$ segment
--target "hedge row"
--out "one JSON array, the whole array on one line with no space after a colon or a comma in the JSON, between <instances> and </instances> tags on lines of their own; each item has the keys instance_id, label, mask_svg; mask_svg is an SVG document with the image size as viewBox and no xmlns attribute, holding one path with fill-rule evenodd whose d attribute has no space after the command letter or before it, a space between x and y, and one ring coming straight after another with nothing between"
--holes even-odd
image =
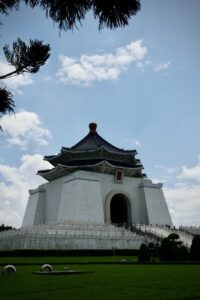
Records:
<instances>
[{"instance_id":1,"label":"hedge row","mask_svg":"<svg viewBox=\"0 0 200 300\"><path fill-rule=\"evenodd\" d=\"M128 256L137 256L138 254L138 250L134 249L130 250L82 250L46 250L26 249L22 249L20 250L1 250L0 253L0 257L36 257L65 256L114 256L112 255L121 256L125 255Z\"/></svg>"}]
</instances>

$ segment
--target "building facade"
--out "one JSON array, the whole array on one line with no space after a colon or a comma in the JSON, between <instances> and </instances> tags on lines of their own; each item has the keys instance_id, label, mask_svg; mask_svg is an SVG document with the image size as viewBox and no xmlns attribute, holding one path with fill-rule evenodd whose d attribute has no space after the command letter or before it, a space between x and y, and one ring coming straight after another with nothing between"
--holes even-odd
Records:
<instances>
[{"instance_id":1,"label":"building facade","mask_svg":"<svg viewBox=\"0 0 200 300\"><path fill-rule=\"evenodd\" d=\"M143 167L140 161L136 158L137 150L126 150L120 149L112 145L102 138L97 132L95 123L89 124L89 133L79 142L71 148L62 147L59 154L45 157L44 159L51 163L54 168L37 172L48 181L34 190L30 190L30 195L23 222L22 227L29 227L41 224L77 223L100 224L102 225L111 223L120 225L127 224L127 225L140 223L147 224L172 225L172 223L163 193L161 183L155 184L142 172Z\"/></svg>"}]
</instances>

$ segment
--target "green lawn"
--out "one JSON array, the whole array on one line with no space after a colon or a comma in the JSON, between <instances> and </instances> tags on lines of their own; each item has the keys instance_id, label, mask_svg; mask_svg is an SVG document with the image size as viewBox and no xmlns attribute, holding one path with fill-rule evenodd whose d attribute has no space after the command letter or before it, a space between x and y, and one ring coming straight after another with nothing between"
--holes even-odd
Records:
<instances>
[{"instance_id":1,"label":"green lawn","mask_svg":"<svg viewBox=\"0 0 200 300\"><path fill-rule=\"evenodd\" d=\"M78 275L64 276L44 276L31 274L40 267L36 265L28 266L17 266L17 274L9 276L0 276L0 288L1 294L0 299L5 300L17 299L24 300L47 300L59 300L64 299L69 300L73 299L98 300L119 300L136 299L160 300L164 299L175 300L181 299L190 300L195 300L200 299L200 265L102 265L83 265L70 265L71 269L92 270L96 273ZM62 265L54 265L54 270L63 270L64 264ZM87 260L96 258L87 257ZM75 257L70 259L78 260Z\"/></svg>"}]
</instances>

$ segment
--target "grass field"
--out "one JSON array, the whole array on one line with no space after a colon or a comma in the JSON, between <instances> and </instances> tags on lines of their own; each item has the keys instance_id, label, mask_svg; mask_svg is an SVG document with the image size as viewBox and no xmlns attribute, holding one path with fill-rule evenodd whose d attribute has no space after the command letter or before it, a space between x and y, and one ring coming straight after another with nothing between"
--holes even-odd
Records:
<instances>
[{"instance_id":1,"label":"grass field","mask_svg":"<svg viewBox=\"0 0 200 300\"><path fill-rule=\"evenodd\" d=\"M40 270L38 265L18 265L16 274L9 276L0 276L0 299L5 300L17 299L24 300L41 300L39 299L47 300L75 299L94 300L119 300L136 299L161 300L163 299L174 300L182 299L187 300L200 300L200 265L135 265L123 264L121 265L105 264L89 265L86 264L82 265L70 265L71 269L92 270L96 273L65 276L44 276L31 274L32 272ZM70 262L103 261L119 261L119 257L61 257L57 258L47 258L47 261L42 258L1 258L0 263L21 261L21 263L29 262L52 262L55 270L63 270L66 261ZM54 265L53 262L58 263L64 262L63 265Z\"/></svg>"}]
</instances>

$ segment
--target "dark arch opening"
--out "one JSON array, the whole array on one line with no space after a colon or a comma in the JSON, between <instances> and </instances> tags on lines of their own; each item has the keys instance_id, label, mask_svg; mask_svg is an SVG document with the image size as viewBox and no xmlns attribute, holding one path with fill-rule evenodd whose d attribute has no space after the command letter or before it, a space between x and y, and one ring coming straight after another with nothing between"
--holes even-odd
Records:
<instances>
[{"instance_id":1,"label":"dark arch opening","mask_svg":"<svg viewBox=\"0 0 200 300\"><path fill-rule=\"evenodd\" d=\"M120 194L115 194L111 200L110 205L110 213L111 223L117 224L121 226L129 223L128 216L128 200L124 195Z\"/></svg>"}]
</instances>

